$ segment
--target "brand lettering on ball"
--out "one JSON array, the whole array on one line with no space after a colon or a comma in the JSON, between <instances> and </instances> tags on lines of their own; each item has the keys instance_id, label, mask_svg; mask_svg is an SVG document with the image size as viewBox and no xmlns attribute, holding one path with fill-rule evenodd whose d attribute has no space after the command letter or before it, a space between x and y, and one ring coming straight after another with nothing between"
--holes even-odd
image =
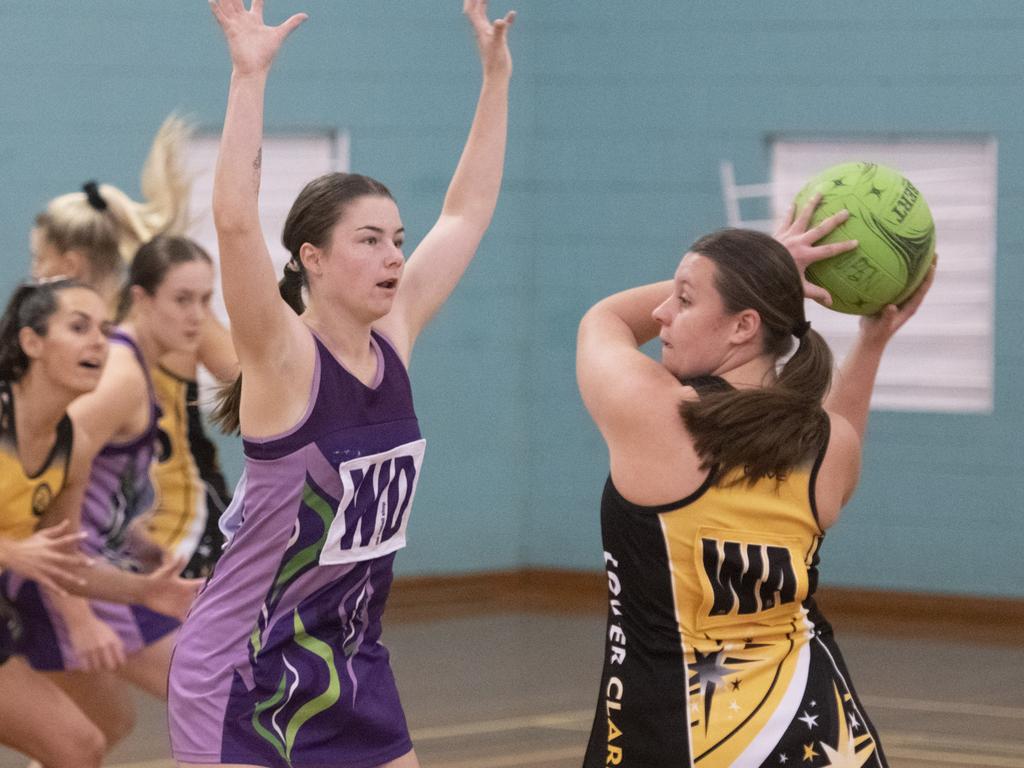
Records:
<instances>
[{"instance_id":1,"label":"brand lettering on ball","mask_svg":"<svg viewBox=\"0 0 1024 768\"><path fill-rule=\"evenodd\" d=\"M898 223L902 224L906 217L914 206L920 195L919 191L909 181L905 180L903 192L892 209L892 213L896 216Z\"/></svg>"}]
</instances>

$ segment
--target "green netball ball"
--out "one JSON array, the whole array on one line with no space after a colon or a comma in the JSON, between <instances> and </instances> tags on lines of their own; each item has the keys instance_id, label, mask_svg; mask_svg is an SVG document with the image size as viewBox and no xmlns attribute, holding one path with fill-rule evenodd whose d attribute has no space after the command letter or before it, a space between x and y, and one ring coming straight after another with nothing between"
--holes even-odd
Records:
<instances>
[{"instance_id":1,"label":"green netball ball","mask_svg":"<svg viewBox=\"0 0 1024 768\"><path fill-rule=\"evenodd\" d=\"M849 162L829 168L808 182L796 197L797 211L801 210L812 195L820 192L822 199L813 216L812 226L844 208L849 211L850 218L818 243L830 243L856 239L859 243L857 249L810 265L806 270L808 280L828 290L833 299L832 309L848 314L873 315L890 303L900 304L913 293L923 280L934 259L935 229L932 216L925 199L910 181L893 169L869 162Z\"/></svg>"}]
</instances>

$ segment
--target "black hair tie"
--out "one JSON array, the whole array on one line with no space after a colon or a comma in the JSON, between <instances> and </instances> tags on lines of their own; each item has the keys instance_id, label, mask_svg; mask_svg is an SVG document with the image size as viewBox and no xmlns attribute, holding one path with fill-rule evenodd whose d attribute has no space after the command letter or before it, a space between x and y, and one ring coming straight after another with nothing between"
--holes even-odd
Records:
<instances>
[{"instance_id":1,"label":"black hair tie","mask_svg":"<svg viewBox=\"0 0 1024 768\"><path fill-rule=\"evenodd\" d=\"M99 191L98 185L96 181L88 181L83 185L82 190L87 196L88 204L96 210L101 212L107 210L108 206L107 202L103 197Z\"/></svg>"},{"instance_id":2,"label":"black hair tie","mask_svg":"<svg viewBox=\"0 0 1024 768\"><path fill-rule=\"evenodd\" d=\"M811 328L811 323L808 321L804 321L795 325L791 333L798 339L802 339Z\"/></svg>"}]
</instances>

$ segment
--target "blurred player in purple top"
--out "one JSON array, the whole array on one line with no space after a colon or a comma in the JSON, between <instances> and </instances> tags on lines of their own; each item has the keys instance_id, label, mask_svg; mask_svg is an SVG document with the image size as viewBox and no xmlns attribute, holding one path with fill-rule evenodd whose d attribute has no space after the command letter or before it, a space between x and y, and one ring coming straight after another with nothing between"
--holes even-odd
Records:
<instances>
[{"instance_id":1,"label":"blurred player in purple top","mask_svg":"<svg viewBox=\"0 0 1024 768\"><path fill-rule=\"evenodd\" d=\"M384 647L378 643L395 552L402 547L424 451L406 369L416 337L454 289L490 223L500 187L504 159L511 60L506 39L513 13L491 23L484 0L467 0L463 8L477 39L484 80L470 133L437 222L404 265L404 228L396 204L383 184L355 174L331 174L311 181L293 204L282 238L292 256L278 287L257 217L264 89L271 62L287 36L306 19L299 13L276 28L264 25L260 0L247 12L241 0L221 0L210 5L227 38L233 69L215 181L213 208L220 249L224 294L244 380L221 405L222 423L242 430L246 463L238 529L179 633L171 668L169 705L172 746L178 764L361 768L418 766Z\"/></svg>"}]
</instances>

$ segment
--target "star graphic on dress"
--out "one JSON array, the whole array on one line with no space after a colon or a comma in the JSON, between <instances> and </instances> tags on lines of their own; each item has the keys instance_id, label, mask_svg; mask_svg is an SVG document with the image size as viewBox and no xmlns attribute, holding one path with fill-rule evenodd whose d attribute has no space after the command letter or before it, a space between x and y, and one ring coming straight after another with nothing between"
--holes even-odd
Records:
<instances>
[{"instance_id":1,"label":"star graphic on dress","mask_svg":"<svg viewBox=\"0 0 1024 768\"><path fill-rule=\"evenodd\" d=\"M849 715L849 720L851 732L852 731L857 729L862 726L856 717L856 713L851 711Z\"/></svg>"},{"instance_id":2,"label":"star graphic on dress","mask_svg":"<svg viewBox=\"0 0 1024 768\"><path fill-rule=\"evenodd\" d=\"M818 757L818 753L815 752L813 748L813 741L812 743L804 745L804 752L803 761L812 761L814 757Z\"/></svg>"},{"instance_id":3,"label":"star graphic on dress","mask_svg":"<svg viewBox=\"0 0 1024 768\"><path fill-rule=\"evenodd\" d=\"M779 762L783 764L788 762L788 758L786 754L784 753L780 753L779 760Z\"/></svg>"},{"instance_id":4,"label":"star graphic on dress","mask_svg":"<svg viewBox=\"0 0 1024 768\"><path fill-rule=\"evenodd\" d=\"M857 752L853 741L846 741L842 743L842 751L837 751L827 744L822 744L825 755L830 762L821 768L862 768L874 752L873 744Z\"/></svg>"},{"instance_id":5,"label":"star graphic on dress","mask_svg":"<svg viewBox=\"0 0 1024 768\"><path fill-rule=\"evenodd\" d=\"M843 718L844 710L843 702L851 699L850 694L841 695L837 687L833 683L838 730L836 737L836 748L822 741L821 745L829 762L820 768L862 768L875 752L875 745L869 733L858 736L847 730L847 721Z\"/></svg>"},{"instance_id":6,"label":"star graphic on dress","mask_svg":"<svg viewBox=\"0 0 1024 768\"><path fill-rule=\"evenodd\" d=\"M704 700L703 712L705 731L709 728L713 700L716 688L724 683L725 675L729 674L729 670L720 663L720 658L726 651L721 650L706 654L695 650L695 660L691 668L693 675L690 684L698 683Z\"/></svg>"},{"instance_id":7,"label":"star graphic on dress","mask_svg":"<svg viewBox=\"0 0 1024 768\"><path fill-rule=\"evenodd\" d=\"M741 682L738 678L734 680L730 681L731 686L731 690L735 691L739 690Z\"/></svg>"},{"instance_id":8,"label":"star graphic on dress","mask_svg":"<svg viewBox=\"0 0 1024 768\"><path fill-rule=\"evenodd\" d=\"M695 660L691 668L696 678L695 682L699 682L703 690L707 687L720 685L724 681L724 677L730 671L720 663L721 651L704 654L699 651L695 651Z\"/></svg>"},{"instance_id":9,"label":"star graphic on dress","mask_svg":"<svg viewBox=\"0 0 1024 768\"><path fill-rule=\"evenodd\" d=\"M810 714L805 711L802 717L796 718L799 720L806 723L809 730L818 724L817 723L818 715L811 716Z\"/></svg>"},{"instance_id":10,"label":"star graphic on dress","mask_svg":"<svg viewBox=\"0 0 1024 768\"><path fill-rule=\"evenodd\" d=\"M729 709L735 712L735 711L739 711L741 708L739 704L734 700L729 704Z\"/></svg>"}]
</instances>

